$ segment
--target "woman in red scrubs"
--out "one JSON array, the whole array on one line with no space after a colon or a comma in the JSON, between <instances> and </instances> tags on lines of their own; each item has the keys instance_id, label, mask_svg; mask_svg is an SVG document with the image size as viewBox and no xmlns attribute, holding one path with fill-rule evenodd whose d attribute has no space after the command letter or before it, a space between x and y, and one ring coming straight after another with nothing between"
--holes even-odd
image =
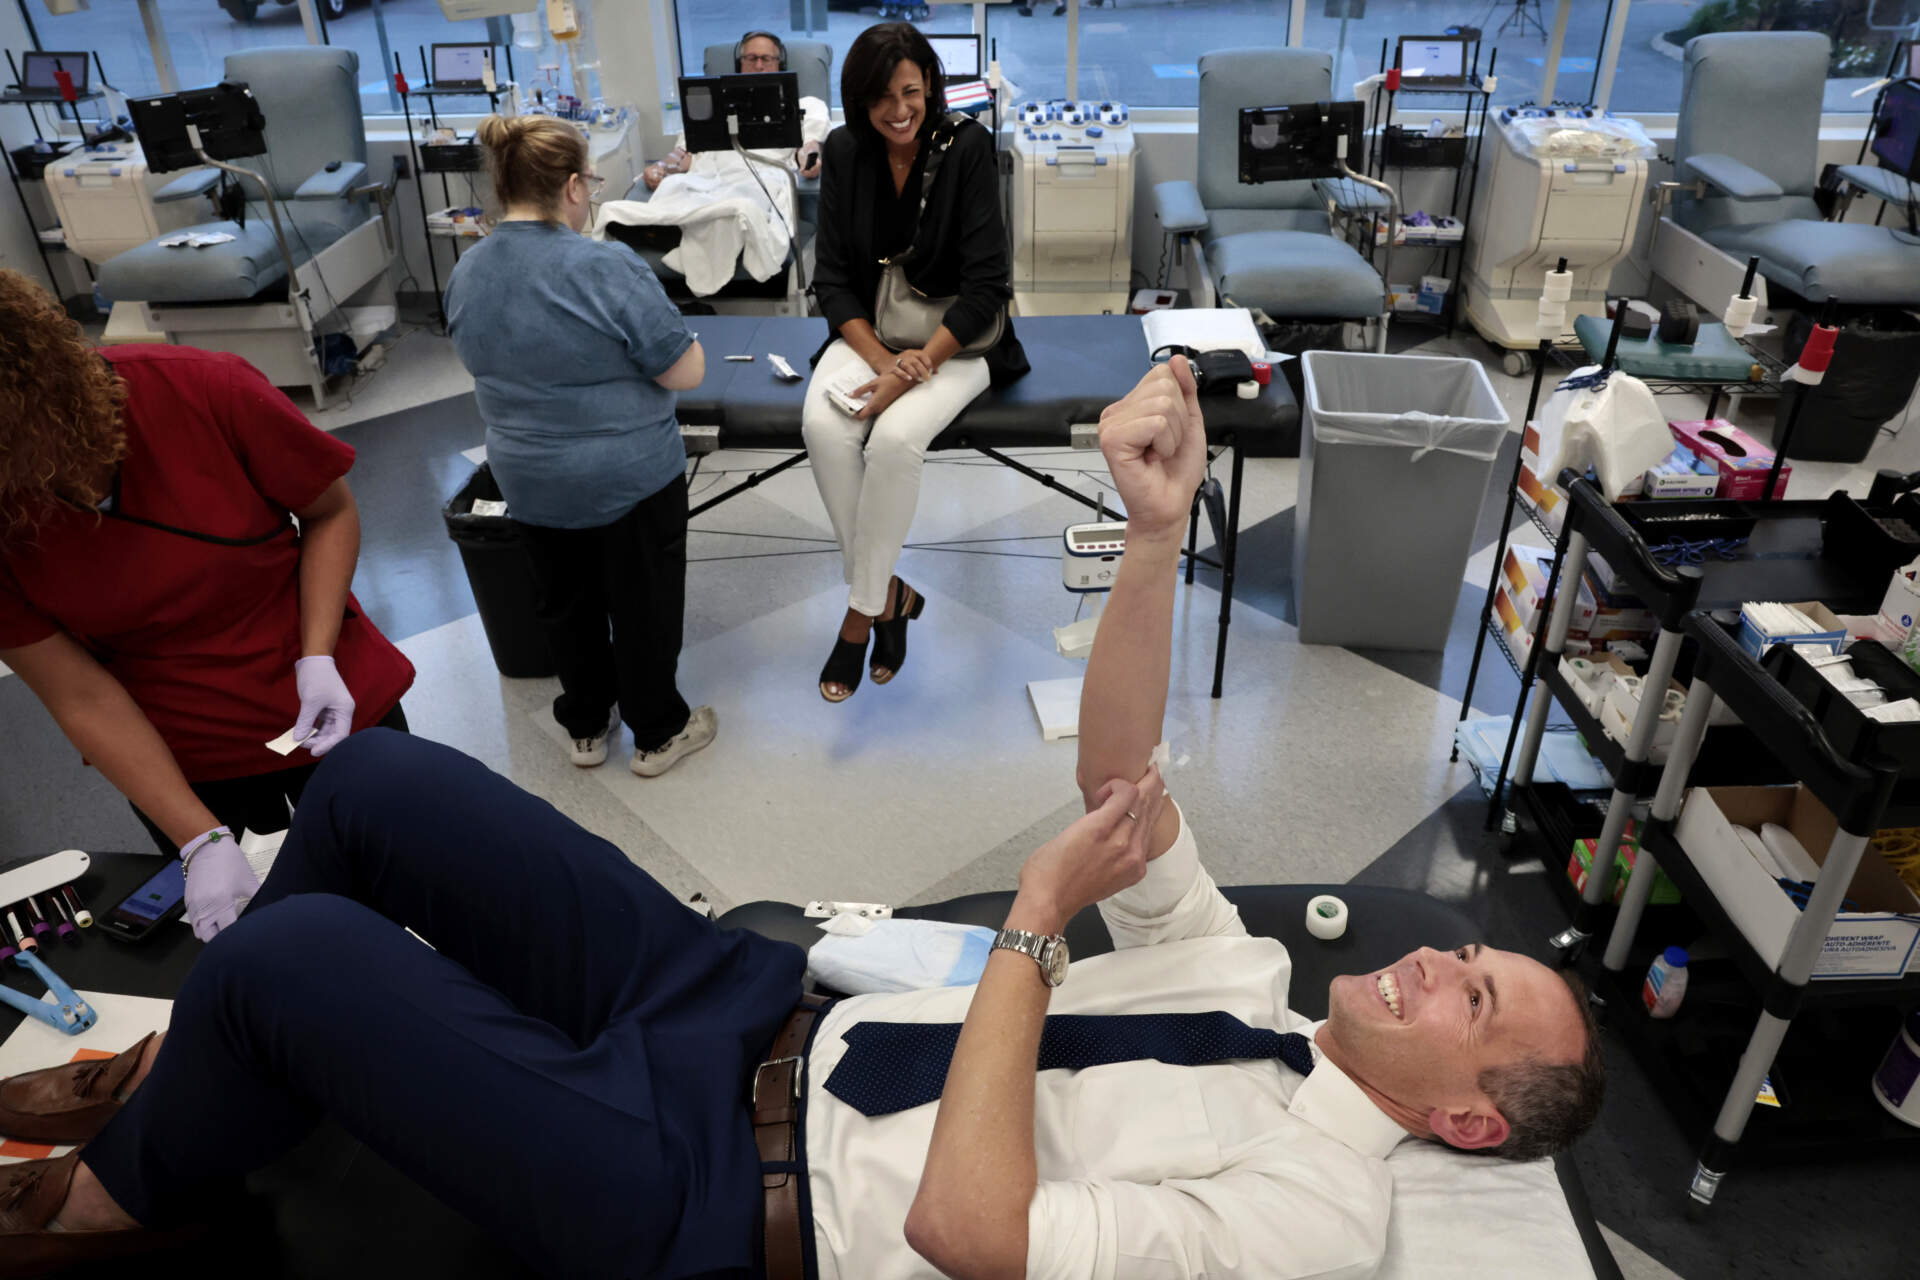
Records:
<instances>
[{"instance_id":1,"label":"woman in red scrubs","mask_svg":"<svg viewBox=\"0 0 1920 1280\"><path fill-rule=\"evenodd\" d=\"M188 916L204 941L233 921L259 886L232 837L243 828L279 831L319 757L355 730L379 724L405 728L398 700L414 679L411 663L364 617L349 590L360 542L358 511L344 478L355 452L315 427L254 368L236 356L168 346L92 347L57 302L19 272L0 269L0 660L33 690L77 749L128 798L163 850L185 861ZM282 756L266 744L288 733L302 745Z\"/></svg>"}]
</instances>

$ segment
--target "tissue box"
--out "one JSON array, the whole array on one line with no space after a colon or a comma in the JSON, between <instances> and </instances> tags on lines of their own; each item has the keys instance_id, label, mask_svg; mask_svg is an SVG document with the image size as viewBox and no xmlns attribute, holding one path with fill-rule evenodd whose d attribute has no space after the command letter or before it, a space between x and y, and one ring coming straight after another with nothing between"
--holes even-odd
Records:
<instances>
[{"instance_id":1,"label":"tissue box","mask_svg":"<svg viewBox=\"0 0 1920 1280\"><path fill-rule=\"evenodd\" d=\"M1738 638L1740 645L1758 661L1772 645L1783 643L1819 645L1835 653L1841 652L1847 637L1847 627L1825 606L1817 602L1785 602L1809 617L1821 629L1804 634L1784 634L1764 633L1752 623L1743 608Z\"/></svg>"},{"instance_id":2,"label":"tissue box","mask_svg":"<svg viewBox=\"0 0 1920 1280\"><path fill-rule=\"evenodd\" d=\"M1692 453L1713 465L1720 477L1715 497L1736 500L1757 500L1763 497L1775 456L1771 449L1723 419L1671 422L1672 432ZM1792 466L1782 467L1776 498L1784 496Z\"/></svg>"},{"instance_id":3,"label":"tissue box","mask_svg":"<svg viewBox=\"0 0 1920 1280\"><path fill-rule=\"evenodd\" d=\"M1801 913L1768 870L1761 868L1732 829L1735 824L1757 830L1767 821L1787 827L1816 861L1823 864L1838 824L1832 814L1804 787L1693 788L1675 828L1675 838L1722 908L1768 966L1777 968L1789 934ZM1920 901L1876 851L1868 848L1846 893L1862 910L1837 913L1812 970L1812 978L1899 978L1914 968L1920 937Z\"/></svg>"},{"instance_id":4,"label":"tissue box","mask_svg":"<svg viewBox=\"0 0 1920 1280\"><path fill-rule=\"evenodd\" d=\"M1628 879L1637 860L1639 848L1633 822L1629 821L1625 835L1615 857L1615 876L1608 900L1616 905L1622 900ZM1577 891L1583 891L1597 845L1596 838L1575 840L1567 869L1568 876ZM1656 868L1654 883L1649 903L1653 905L1671 905L1681 901L1680 891L1662 869Z\"/></svg>"}]
</instances>

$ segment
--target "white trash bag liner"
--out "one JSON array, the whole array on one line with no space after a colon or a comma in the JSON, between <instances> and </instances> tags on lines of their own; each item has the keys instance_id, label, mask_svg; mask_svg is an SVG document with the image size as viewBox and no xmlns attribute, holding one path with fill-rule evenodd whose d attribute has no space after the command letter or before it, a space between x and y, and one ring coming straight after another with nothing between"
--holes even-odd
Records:
<instances>
[{"instance_id":1,"label":"white trash bag liner","mask_svg":"<svg viewBox=\"0 0 1920 1280\"><path fill-rule=\"evenodd\" d=\"M1594 469L1607 501L1616 501L1637 488L1647 470L1659 466L1672 452L1675 443L1664 414L1650 390L1640 380L1615 370L1602 379L1598 364L1580 368L1558 385L1544 402L1535 421L1540 447L1541 480L1555 484L1562 468Z\"/></svg>"},{"instance_id":2,"label":"white trash bag liner","mask_svg":"<svg viewBox=\"0 0 1920 1280\"><path fill-rule=\"evenodd\" d=\"M1412 447L1414 462L1437 450L1481 460L1493 460L1507 432L1509 418L1478 361L1455 357L1311 351L1302 356L1307 423L1315 441L1324 443Z\"/></svg>"}]
</instances>

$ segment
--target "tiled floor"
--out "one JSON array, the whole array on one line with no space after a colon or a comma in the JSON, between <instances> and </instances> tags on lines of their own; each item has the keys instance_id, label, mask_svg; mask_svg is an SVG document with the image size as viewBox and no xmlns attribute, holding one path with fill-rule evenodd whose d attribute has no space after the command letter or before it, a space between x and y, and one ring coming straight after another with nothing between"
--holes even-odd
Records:
<instances>
[{"instance_id":1,"label":"tiled floor","mask_svg":"<svg viewBox=\"0 0 1920 1280\"><path fill-rule=\"evenodd\" d=\"M1074 618L1076 600L1059 587L1058 535L1081 511L987 460L950 453L931 460L903 574L930 598L901 678L833 708L814 689L845 598L837 552L804 465L698 518L691 541L682 689L719 710L718 741L662 779L641 781L624 768L630 739L597 771L570 768L548 709L555 683L497 676L459 559L438 515L484 438L467 379L444 340L419 330L318 421L360 450L353 477L366 535L355 589L368 610L413 659L421 676L404 702L415 731L468 751L615 842L677 894L704 893L722 908L758 897L922 901L1011 886L1023 857L1077 814L1071 742L1042 742L1025 684L1080 671L1054 651L1051 629ZM1497 482L1488 496L1446 652L1408 655L1300 645L1290 621L1289 557L1299 466L1291 459L1247 462L1240 575L1223 700L1208 698L1219 596L1211 573L1177 597L1169 728L1174 765L1169 774L1221 882L1348 881L1415 886L1462 905L1496 942L1541 954L1547 934L1564 922L1537 861L1507 862L1481 833L1479 791L1465 766L1446 762L1501 511ZM1694 1279L1780 1275L1778 1238L1759 1228L1782 1207L1816 1199L1853 1246L1847 1275L1894 1275L1901 1265L1884 1225L1920 1199L1920 1175L1907 1168L1741 1171L1706 1224L1685 1224L1678 1212L1690 1152L1623 1053L1614 1053L1615 1099L1578 1158L1624 1275ZM0 845L9 850L141 848L142 833L121 801L75 758L19 680L0 678ZM1920 433L1881 443L1866 468L1795 466L1793 496L1817 496L1841 482L1862 487L1876 465L1920 467ZM1026 459L1089 494L1110 487L1094 454L1035 450ZM728 452L706 458L693 485L698 501L774 456ZM1490 654L1474 704L1485 713L1510 709L1514 677ZM1493 371L1490 376L1517 424L1530 384ZM1477 341L1431 340L1426 351L1484 356ZM1672 416L1697 415L1703 406L1676 398Z\"/></svg>"}]
</instances>

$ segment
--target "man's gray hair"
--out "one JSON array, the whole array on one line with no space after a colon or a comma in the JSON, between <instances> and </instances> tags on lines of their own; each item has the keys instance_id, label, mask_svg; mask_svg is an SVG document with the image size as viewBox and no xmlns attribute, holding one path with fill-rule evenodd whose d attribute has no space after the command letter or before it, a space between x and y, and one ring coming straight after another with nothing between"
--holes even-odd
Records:
<instances>
[{"instance_id":1,"label":"man's gray hair","mask_svg":"<svg viewBox=\"0 0 1920 1280\"><path fill-rule=\"evenodd\" d=\"M1583 1048L1577 1063L1551 1063L1535 1058L1512 1065L1482 1071L1477 1082L1509 1124L1509 1135L1503 1143L1473 1152L1516 1161L1540 1159L1564 1149L1589 1128L1600 1110L1605 1084L1605 1071L1598 1028L1584 984L1574 975L1562 973L1582 1021Z\"/></svg>"}]
</instances>

